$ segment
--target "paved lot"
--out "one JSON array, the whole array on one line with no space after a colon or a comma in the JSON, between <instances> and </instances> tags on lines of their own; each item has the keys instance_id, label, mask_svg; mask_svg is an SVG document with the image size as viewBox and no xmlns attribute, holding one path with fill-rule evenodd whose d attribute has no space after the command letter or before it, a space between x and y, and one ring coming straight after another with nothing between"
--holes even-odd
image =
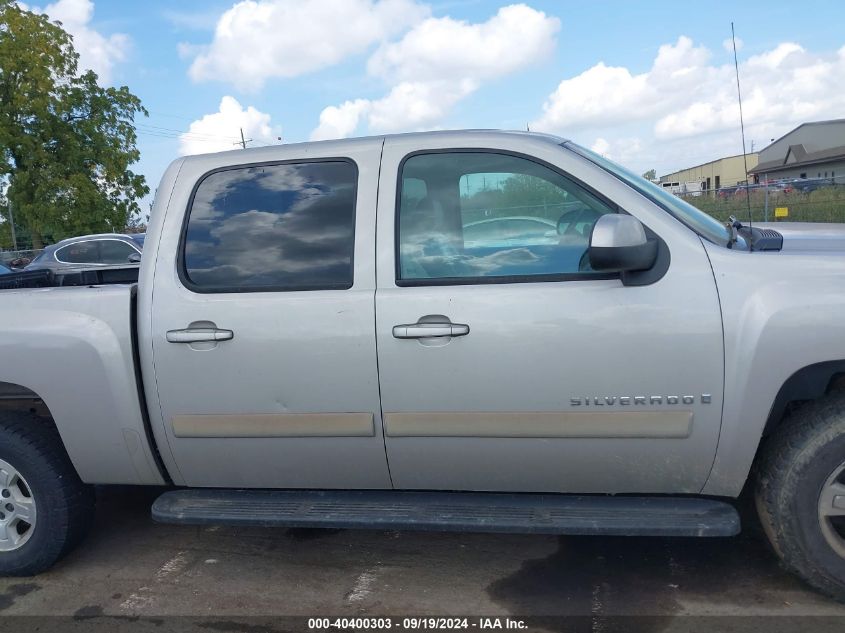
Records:
<instances>
[{"instance_id":1,"label":"paved lot","mask_svg":"<svg viewBox=\"0 0 845 633\"><path fill-rule=\"evenodd\" d=\"M275 629L239 618L282 615L380 615L439 614L588 616L591 630L602 630L601 616L639 616L626 619L625 630L702 630L704 619L678 616L845 616L845 606L813 593L781 569L754 528L734 539L642 539L358 531L158 526L149 519L149 507L157 490L110 487L99 492L99 509L95 527L83 545L50 572L30 579L0 579L0 615L75 615L74 622L89 624L104 620L123 625L146 621L159 627L171 615L196 616L209 629L260 633ZM825 630L832 622L818 618L800 629L811 631ZM751 618L725 618L735 630L760 628L740 626ZM803 618L768 618L773 622L806 622Z\"/></svg>"}]
</instances>

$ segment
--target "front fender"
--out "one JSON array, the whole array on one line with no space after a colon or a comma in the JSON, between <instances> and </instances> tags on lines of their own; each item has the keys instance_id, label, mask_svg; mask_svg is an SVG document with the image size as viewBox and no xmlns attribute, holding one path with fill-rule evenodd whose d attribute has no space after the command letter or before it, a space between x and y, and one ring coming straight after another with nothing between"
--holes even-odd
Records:
<instances>
[{"instance_id":1,"label":"front fender","mask_svg":"<svg viewBox=\"0 0 845 633\"><path fill-rule=\"evenodd\" d=\"M745 483L770 414L781 389L793 375L807 367L820 363L845 359L845 262L840 254L737 252L706 244L714 272L722 310L725 352L725 382L722 427L712 470L702 494L737 496Z\"/></svg>"}]
</instances>

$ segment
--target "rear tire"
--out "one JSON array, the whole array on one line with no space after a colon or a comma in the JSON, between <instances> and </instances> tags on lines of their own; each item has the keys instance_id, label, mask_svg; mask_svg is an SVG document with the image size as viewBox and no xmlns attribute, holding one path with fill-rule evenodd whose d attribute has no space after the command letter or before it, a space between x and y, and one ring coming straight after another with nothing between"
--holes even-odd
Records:
<instances>
[{"instance_id":1,"label":"rear tire","mask_svg":"<svg viewBox=\"0 0 845 633\"><path fill-rule=\"evenodd\" d=\"M58 433L50 423L34 414L0 411L0 515L0 576L25 576L37 574L49 568L83 538L93 517L94 505L93 489L80 480L65 451Z\"/></svg>"},{"instance_id":2,"label":"rear tire","mask_svg":"<svg viewBox=\"0 0 845 633\"><path fill-rule=\"evenodd\" d=\"M845 394L836 394L805 406L791 414L765 443L757 469L755 499L758 513L766 535L786 568L795 573L815 588L841 601L845 601L845 496L837 493L845 491Z\"/></svg>"}]
</instances>

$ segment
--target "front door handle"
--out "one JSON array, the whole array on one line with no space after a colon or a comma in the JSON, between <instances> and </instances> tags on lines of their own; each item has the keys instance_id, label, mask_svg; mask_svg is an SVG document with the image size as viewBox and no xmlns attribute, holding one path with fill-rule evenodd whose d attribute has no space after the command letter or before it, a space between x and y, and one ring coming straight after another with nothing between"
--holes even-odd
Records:
<instances>
[{"instance_id":1,"label":"front door handle","mask_svg":"<svg viewBox=\"0 0 845 633\"><path fill-rule=\"evenodd\" d=\"M392 328L394 338L403 339L440 338L450 337L463 336L468 334L470 330L469 325L447 322L417 322L419 323L397 325Z\"/></svg>"},{"instance_id":2,"label":"front door handle","mask_svg":"<svg viewBox=\"0 0 845 633\"><path fill-rule=\"evenodd\" d=\"M231 340L234 334L232 330L213 328L186 328L188 329L170 330L166 332L166 341L173 343L213 342Z\"/></svg>"}]
</instances>

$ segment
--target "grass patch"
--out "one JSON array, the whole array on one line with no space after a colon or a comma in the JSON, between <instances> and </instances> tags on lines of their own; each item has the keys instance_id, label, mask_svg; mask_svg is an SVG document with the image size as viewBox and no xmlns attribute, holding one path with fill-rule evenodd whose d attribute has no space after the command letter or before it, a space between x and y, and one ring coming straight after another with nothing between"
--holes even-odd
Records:
<instances>
[{"instance_id":1,"label":"grass patch","mask_svg":"<svg viewBox=\"0 0 845 633\"><path fill-rule=\"evenodd\" d=\"M802 222L845 222L845 186L833 186L819 189L808 193L793 192L789 193L769 191L768 212L768 221L775 221L774 212L775 207L787 207L789 216L778 220ZM764 190L755 190L750 193L750 200L743 195L734 195L723 198L714 195L690 196L683 198L689 203L721 221L726 221L731 214L743 221L749 220L748 203L750 201L752 222L764 222L766 203Z\"/></svg>"}]
</instances>

